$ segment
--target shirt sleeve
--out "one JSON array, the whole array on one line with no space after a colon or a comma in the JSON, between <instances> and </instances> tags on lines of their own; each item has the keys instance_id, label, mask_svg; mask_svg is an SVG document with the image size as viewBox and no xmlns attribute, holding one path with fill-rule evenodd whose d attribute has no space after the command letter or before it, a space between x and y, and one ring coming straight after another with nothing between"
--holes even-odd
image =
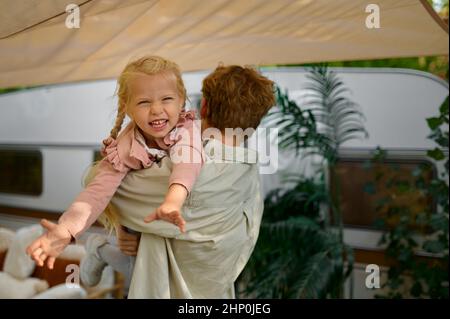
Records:
<instances>
[{"instance_id":1,"label":"shirt sleeve","mask_svg":"<svg viewBox=\"0 0 450 319\"><path fill-rule=\"evenodd\" d=\"M174 165L169 180L169 186L173 184L182 184L187 190L190 193L195 182L199 175L204 162L204 156L201 138L201 129L191 120L185 123L182 127L179 127L177 133L173 138L176 142L171 146L169 154Z\"/></svg>"},{"instance_id":2,"label":"shirt sleeve","mask_svg":"<svg viewBox=\"0 0 450 319\"><path fill-rule=\"evenodd\" d=\"M77 196L75 200L59 219L59 224L63 224L69 231L74 238L78 238L81 234L93 224L104 210L129 170L128 168L120 171L115 169L111 163L104 159L98 165L97 172L94 178L81 193Z\"/></svg>"}]
</instances>

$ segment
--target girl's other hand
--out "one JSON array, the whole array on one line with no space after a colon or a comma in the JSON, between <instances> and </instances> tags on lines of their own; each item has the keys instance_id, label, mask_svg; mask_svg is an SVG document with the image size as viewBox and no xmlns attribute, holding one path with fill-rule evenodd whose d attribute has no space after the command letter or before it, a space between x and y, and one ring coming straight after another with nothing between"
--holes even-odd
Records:
<instances>
[{"instance_id":1,"label":"girl's other hand","mask_svg":"<svg viewBox=\"0 0 450 319\"><path fill-rule=\"evenodd\" d=\"M155 220L161 219L169 222L174 224L179 227L181 232L185 232L185 225L186 223L181 214L181 209L179 205L173 204L169 202L165 202L154 211L146 217L144 218L144 222L149 223Z\"/></svg>"}]
</instances>

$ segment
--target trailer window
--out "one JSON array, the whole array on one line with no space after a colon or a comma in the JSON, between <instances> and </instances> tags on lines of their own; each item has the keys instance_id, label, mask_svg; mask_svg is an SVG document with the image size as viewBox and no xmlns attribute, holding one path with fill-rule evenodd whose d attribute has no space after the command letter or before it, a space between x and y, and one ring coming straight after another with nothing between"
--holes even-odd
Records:
<instances>
[{"instance_id":1,"label":"trailer window","mask_svg":"<svg viewBox=\"0 0 450 319\"><path fill-rule=\"evenodd\" d=\"M32 150L0 150L0 193L28 195L41 195L43 188L43 170L42 155L40 151Z\"/></svg>"},{"instance_id":2,"label":"trailer window","mask_svg":"<svg viewBox=\"0 0 450 319\"><path fill-rule=\"evenodd\" d=\"M339 181L339 190L343 223L347 226L375 229L376 220L382 218L386 220L388 224L395 223L395 214L390 213L396 209L403 209L414 215L424 212L435 212L435 205L431 196L423 193L417 187L418 179L427 186L436 174L436 170L432 163L427 161L398 159L385 160L381 163L369 165L367 159L340 159L336 167L336 175ZM330 185L333 192L337 191L337 182L330 177Z\"/></svg>"}]
</instances>

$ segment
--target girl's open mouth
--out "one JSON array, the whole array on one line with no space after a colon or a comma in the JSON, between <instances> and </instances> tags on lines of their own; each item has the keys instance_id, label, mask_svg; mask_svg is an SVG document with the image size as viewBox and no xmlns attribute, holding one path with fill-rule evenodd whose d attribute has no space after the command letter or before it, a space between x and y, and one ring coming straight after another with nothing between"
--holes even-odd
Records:
<instances>
[{"instance_id":1,"label":"girl's open mouth","mask_svg":"<svg viewBox=\"0 0 450 319\"><path fill-rule=\"evenodd\" d=\"M155 120L149 123L151 127L155 130L162 130L167 126L168 120Z\"/></svg>"}]
</instances>

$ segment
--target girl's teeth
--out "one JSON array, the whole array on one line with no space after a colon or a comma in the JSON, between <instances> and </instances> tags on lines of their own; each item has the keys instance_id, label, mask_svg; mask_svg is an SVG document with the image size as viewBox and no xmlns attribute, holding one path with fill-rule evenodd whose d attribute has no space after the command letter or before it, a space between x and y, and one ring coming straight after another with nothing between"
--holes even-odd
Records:
<instances>
[{"instance_id":1,"label":"girl's teeth","mask_svg":"<svg viewBox=\"0 0 450 319\"><path fill-rule=\"evenodd\" d=\"M165 124L166 122L166 120L155 120L157 121L153 121L150 123L154 126L161 126Z\"/></svg>"}]
</instances>

